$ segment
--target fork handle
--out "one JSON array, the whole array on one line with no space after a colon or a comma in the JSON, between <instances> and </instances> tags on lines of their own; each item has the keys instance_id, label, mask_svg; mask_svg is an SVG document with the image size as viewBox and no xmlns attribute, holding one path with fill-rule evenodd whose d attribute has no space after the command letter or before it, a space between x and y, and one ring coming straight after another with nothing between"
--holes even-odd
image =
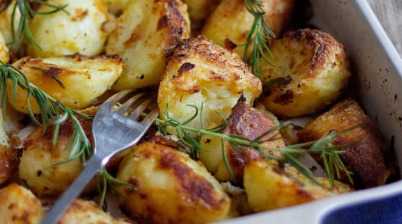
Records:
<instances>
[{"instance_id":1,"label":"fork handle","mask_svg":"<svg viewBox=\"0 0 402 224\"><path fill-rule=\"evenodd\" d=\"M102 167L101 162L98 158L94 157L87 161L85 166L83 170L80 174L69 187L61 196L54 205L49 212L41 222L41 224L55 224L61 217L70 205L79 195L84 188L97 172L100 172Z\"/></svg>"}]
</instances>

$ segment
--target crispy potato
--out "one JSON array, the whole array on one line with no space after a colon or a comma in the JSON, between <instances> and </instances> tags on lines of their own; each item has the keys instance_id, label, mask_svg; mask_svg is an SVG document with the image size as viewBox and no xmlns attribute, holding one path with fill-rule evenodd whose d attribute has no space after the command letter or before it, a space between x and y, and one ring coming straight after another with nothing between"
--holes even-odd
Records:
<instances>
[{"instance_id":1,"label":"crispy potato","mask_svg":"<svg viewBox=\"0 0 402 224\"><path fill-rule=\"evenodd\" d=\"M262 81L264 84L264 92L260 99L267 109L276 115L282 117L294 117L316 113L332 104L340 95L346 87L349 78L351 74L349 70L349 63L343 46L328 34L321 31L309 29L301 29L295 32L287 32L282 39L274 40L270 47L274 56L272 60L273 66L260 59L261 65Z\"/></svg>"},{"instance_id":2,"label":"crispy potato","mask_svg":"<svg viewBox=\"0 0 402 224\"><path fill-rule=\"evenodd\" d=\"M222 146L222 140L219 138L211 136L203 136L201 143L200 159L206 166L209 171L220 181L233 181L237 184L243 184L243 175L244 165L248 162L258 159L263 158L257 150L240 146L241 152L233 148L226 142L225 145L225 155L232 171L235 179L230 175L223 159ZM222 133L226 134L243 136L249 139L254 139L260 136L276 126L274 119L272 119L266 116L258 110L246 104L243 96L234 107L228 120L228 124L226 128ZM274 137L275 140L265 142L264 145L269 146L273 148L277 148L285 146L284 142L277 130L265 136L262 140L267 140ZM266 152L270 154L278 155L277 151L267 149Z\"/></svg>"},{"instance_id":3,"label":"crispy potato","mask_svg":"<svg viewBox=\"0 0 402 224\"><path fill-rule=\"evenodd\" d=\"M87 201L79 199L76 199L70 206L60 219L57 224L72 224L76 223L85 224L92 224L96 223L103 224L127 224L131 223L127 220L121 219L115 219L109 214L105 212L101 209L92 201Z\"/></svg>"},{"instance_id":4,"label":"crispy potato","mask_svg":"<svg viewBox=\"0 0 402 224\"><path fill-rule=\"evenodd\" d=\"M9 57L9 52L2 34L0 30L0 62L4 63L4 64L8 63L10 58Z\"/></svg>"},{"instance_id":5,"label":"crispy potato","mask_svg":"<svg viewBox=\"0 0 402 224\"><path fill-rule=\"evenodd\" d=\"M103 25L108 21L108 14L105 6L101 0L51 0L46 2L58 6L68 5L65 10L69 13L61 11L43 16L39 15L34 17L30 23L30 28L32 32L32 36L39 45L41 49L36 46L33 42L28 42L27 50L28 56L39 57L50 57L68 55L78 53L89 56L96 55L102 52L107 38L108 32L103 29ZM49 11L54 9L42 4L37 11L42 12Z\"/></svg>"},{"instance_id":6,"label":"crispy potato","mask_svg":"<svg viewBox=\"0 0 402 224\"><path fill-rule=\"evenodd\" d=\"M244 172L244 185L247 195L249 205L254 212L258 212L286 207L296 205L331 196L336 194L348 192L352 190L348 185L336 181L334 185L334 190L332 191L328 183L328 180L324 178L316 178L326 188L323 188L313 183L300 173L293 167L288 167L284 170L280 170L277 161L259 161L255 160L245 165Z\"/></svg>"},{"instance_id":7,"label":"crispy potato","mask_svg":"<svg viewBox=\"0 0 402 224\"><path fill-rule=\"evenodd\" d=\"M102 1L106 6L109 12L113 14L113 15L117 15L121 13L124 8L125 8L129 1L130 0L102 0Z\"/></svg>"},{"instance_id":8,"label":"crispy potato","mask_svg":"<svg viewBox=\"0 0 402 224\"><path fill-rule=\"evenodd\" d=\"M254 20L254 17L247 11L244 0L222 0L215 11L210 15L201 32L204 35L215 42L220 43L224 43L225 39L229 39L238 45L246 43L247 37ZM294 0L259 0L265 12L264 17L268 26L269 26L276 35L280 35L283 31L292 14L294 5ZM238 47L235 51L243 57L244 53L244 47Z\"/></svg>"},{"instance_id":9,"label":"crispy potato","mask_svg":"<svg viewBox=\"0 0 402 224\"><path fill-rule=\"evenodd\" d=\"M183 2L187 4L188 8L189 15L191 20L191 25L193 28L194 24L198 26L208 17L211 12L213 12L221 0L184 0Z\"/></svg>"},{"instance_id":10,"label":"crispy potato","mask_svg":"<svg viewBox=\"0 0 402 224\"><path fill-rule=\"evenodd\" d=\"M0 13L0 34L1 32L4 38L5 42L6 43L12 43L13 39L12 40L11 23L11 17L13 10L14 7L17 1L16 0L12 0L11 4L9 5L7 9ZM19 10L16 10L15 14L14 27L15 31L17 30L19 21L20 21L20 14Z\"/></svg>"},{"instance_id":11,"label":"crispy potato","mask_svg":"<svg viewBox=\"0 0 402 224\"><path fill-rule=\"evenodd\" d=\"M116 178L134 185L134 189L120 188L123 194L122 201L125 212L140 223L153 223L157 224L168 223L204 223L216 221L226 218L229 212L230 204L230 200L223 190L221 185L212 177L201 163L197 163L185 154L166 146L145 142L131 149L131 151L124 159L121 164Z\"/></svg>"},{"instance_id":12,"label":"crispy potato","mask_svg":"<svg viewBox=\"0 0 402 224\"><path fill-rule=\"evenodd\" d=\"M19 166L19 178L36 194L42 196L56 196L62 193L73 181L80 173L83 167L81 161L78 159L71 160L70 162L53 166L52 165L58 162L65 161L69 155L69 141L71 137L73 129L71 122L63 122L60 127L60 131L56 145L54 147L52 142L53 128L49 127L44 134L42 128L39 128L28 136L24 143L25 150L23 152ZM81 124L88 136L90 135L92 124L92 120L79 117ZM97 108L91 108L81 112L92 115L96 114ZM92 187L89 185L88 190Z\"/></svg>"},{"instance_id":13,"label":"crispy potato","mask_svg":"<svg viewBox=\"0 0 402 224\"><path fill-rule=\"evenodd\" d=\"M167 68L160 84L158 95L158 103L162 120L167 118L165 114L168 105L168 113L171 117L185 121L194 115L195 109L187 105L194 105L200 110L203 104L203 113L202 115L204 127L208 127L212 124L221 122L222 120L218 113L227 118L231 112L231 108L235 105L241 94L246 98L247 104L252 104L254 100L261 92L261 81L252 74L251 74L247 66L238 55L214 44L201 35L197 37L189 39L180 44L173 54L168 60ZM197 117L186 126L201 128L200 119L200 112Z\"/></svg>"},{"instance_id":14,"label":"crispy potato","mask_svg":"<svg viewBox=\"0 0 402 224\"><path fill-rule=\"evenodd\" d=\"M19 151L16 149L10 148L0 144L0 184L1 184L10 179L17 171L19 163Z\"/></svg>"},{"instance_id":15,"label":"crispy potato","mask_svg":"<svg viewBox=\"0 0 402 224\"><path fill-rule=\"evenodd\" d=\"M316 140L332 132L338 132L359 125L361 125L337 137L333 144L338 145L347 145L341 149L346 152L339 155L348 170L353 172L352 178L356 189L372 187L384 184L389 174L386 169L386 165L384 161L384 155L388 155L389 151L388 145L377 128L375 127L373 123L360 107L357 102L351 99L347 99L335 105L327 112L321 115L306 125L306 126L299 134L300 139L304 142ZM345 182L349 182L347 176L342 176L341 180ZM318 155L315 159L321 160Z\"/></svg>"},{"instance_id":16,"label":"crispy potato","mask_svg":"<svg viewBox=\"0 0 402 224\"><path fill-rule=\"evenodd\" d=\"M9 224L34 224L38 223L44 215L44 211L41 204L40 200L37 198L27 189L14 183L4 188L0 189L0 223Z\"/></svg>"},{"instance_id":17,"label":"crispy potato","mask_svg":"<svg viewBox=\"0 0 402 224\"><path fill-rule=\"evenodd\" d=\"M190 33L190 25L188 15L185 4L178 0L162 0L158 1L140 0L135 1L130 1L124 10L121 16L116 20L117 26L116 30L110 34L107 44L105 48L107 54L117 54L122 58L125 63L126 69L114 87L115 90L130 89L134 89L158 85L166 64L165 56L170 52L172 48L184 38L188 38Z\"/></svg>"},{"instance_id":18,"label":"crispy potato","mask_svg":"<svg viewBox=\"0 0 402 224\"><path fill-rule=\"evenodd\" d=\"M13 64L26 75L29 81L51 96L55 99L74 109L81 109L87 107L112 86L113 83L119 78L123 68L123 64L119 58L102 56L94 57L87 57L80 55L72 55L74 56L57 57L42 59L34 59L25 57ZM27 102L27 92L18 87L17 97L15 102L13 96L13 89L10 81L8 88L8 101L15 109L24 113L28 113ZM34 99L30 98L31 108L34 113L39 113L39 108Z\"/></svg>"}]
</instances>

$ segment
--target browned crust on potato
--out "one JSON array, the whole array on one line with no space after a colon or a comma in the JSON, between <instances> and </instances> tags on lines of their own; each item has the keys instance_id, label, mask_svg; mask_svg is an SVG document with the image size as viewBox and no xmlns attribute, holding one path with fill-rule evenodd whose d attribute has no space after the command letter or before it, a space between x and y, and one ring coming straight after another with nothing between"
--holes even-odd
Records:
<instances>
[{"instance_id":1,"label":"browned crust on potato","mask_svg":"<svg viewBox=\"0 0 402 224\"><path fill-rule=\"evenodd\" d=\"M2 145L0 145L0 184L6 181L10 178L11 178L13 174L17 171L19 163L19 158L20 150L12 148L8 148Z\"/></svg>"},{"instance_id":2,"label":"browned crust on potato","mask_svg":"<svg viewBox=\"0 0 402 224\"><path fill-rule=\"evenodd\" d=\"M336 145L347 145L341 149L346 152L340 156L349 171L353 172L352 178L356 189L363 188L374 187L385 183L387 176L386 166L384 160L384 154L388 154L388 147L384 138L368 116L364 112L356 102L352 99L347 99L335 105L331 109L308 124L299 134L300 139L305 142L318 139L331 132L341 131L354 126L359 125L355 128L339 136L334 143ZM345 175L340 179L345 182L349 182Z\"/></svg>"}]
</instances>

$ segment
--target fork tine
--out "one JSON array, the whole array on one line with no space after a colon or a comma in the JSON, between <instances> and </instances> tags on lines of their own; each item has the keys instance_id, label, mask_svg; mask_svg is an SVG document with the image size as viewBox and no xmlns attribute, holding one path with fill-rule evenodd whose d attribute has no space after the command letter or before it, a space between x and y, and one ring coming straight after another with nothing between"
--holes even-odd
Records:
<instances>
[{"instance_id":1,"label":"fork tine","mask_svg":"<svg viewBox=\"0 0 402 224\"><path fill-rule=\"evenodd\" d=\"M123 104L121 106L117 111L117 113L122 114L124 114L128 108L132 106L135 102L143 96L144 96L144 93L140 92L142 93L139 93L135 95L129 99Z\"/></svg>"},{"instance_id":2,"label":"fork tine","mask_svg":"<svg viewBox=\"0 0 402 224\"><path fill-rule=\"evenodd\" d=\"M127 95L131 92L133 91L131 90L124 90L122 91L121 91L115 94L103 103L105 104L103 105L107 105L109 108L109 109L114 105L121 99Z\"/></svg>"},{"instance_id":3,"label":"fork tine","mask_svg":"<svg viewBox=\"0 0 402 224\"><path fill-rule=\"evenodd\" d=\"M144 118L142 122L146 124L146 125L151 124L152 124L152 123L159 115L159 108L157 107L155 108Z\"/></svg>"},{"instance_id":4,"label":"fork tine","mask_svg":"<svg viewBox=\"0 0 402 224\"><path fill-rule=\"evenodd\" d=\"M140 115L147 107L152 101L151 99L148 99L146 100L139 105L132 113L129 117L132 119L137 120Z\"/></svg>"}]
</instances>

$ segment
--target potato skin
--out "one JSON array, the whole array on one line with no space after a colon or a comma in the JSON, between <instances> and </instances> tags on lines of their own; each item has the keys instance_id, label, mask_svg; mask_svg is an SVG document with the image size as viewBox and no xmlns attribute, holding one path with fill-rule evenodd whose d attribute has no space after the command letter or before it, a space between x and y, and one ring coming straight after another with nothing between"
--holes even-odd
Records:
<instances>
[{"instance_id":1,"label":"potato skin","mask_svg":"<svg viewBox=\"0 0 402 224\"><path fill-rule=\"evenodd\" d=\"M349 63L343 46L327 33L318 30L310 29L301 29L294 32L287 32L282 39L274 40L270 47L274 57L271 61L274 65L273 66L260 59L261 65L262 81L264 84L264 91L260 99L267 109L276 115L282 117L294 117L316 113L332 104L340 95L346 87L349 78L351 74L349 70Z\"/></svg>"},{"instance_id":2,"label":"potato skin","mask_svg":"<svg viewBox=\"0 0 402 224\"><path fill-rule=\"evenodd\" d=\"M130 153L125 157L121 164L116 178L134 185L134 189L120 188L124 196L122 199L123 207L126 213L140 223L152 223L156 224L169 223L206 223L221 220L227 217L230 206L230 200L223 190L220 184L212 177L201 163L197 163L185 154L166 146L145 142L131 149Z\"/></svg>"},{"instance_id":3,"label":"potato skin","mask_svg":"<svg viewBox=\"0 0 402 224\"><path fill-rule=\"evenodd\" d=\"M27 189L14 183L13 183L1 189L0 190L0 223L9 224L34 224L38 223L44 215L44 211L41 204L40 200L37 198Z\"/></svg>"},{"instance_id":4,"label":"potato skin","mask_svg":"<svg viewBox=\"0 0 402 224\"><path fill-rule=\"evenodd\" d=\"M10 58L9 57L9 53L8 49L6 45L6 43L2 34L0 30L0 61L5 64L8 63Z\"/></svg>"},{"instance_id":5,"label":"potato skin","mask_svg":"<svg viewBox=\"0 0 402 224\"><path fill-rule=\"evenodd\" d=\"M35 16L30 23L30 27L33 37L42 49L38 48L34 43L28 41L27 51L28 55L34 57L48 57L68 55L78 53L89 56L96 55L102 52L107 38L108 33L103 29L103 25L109 20L107 11L105 5L99 0L51 0L46 3L61 6L68 4L65 9L69 14L62 11L44 16ZM53 9L42 4L37 11L43 12Z\"/></svg>"},{"instance_id":6,"label":"potato skin","mask_svg":"<svg viewBox=\"0 0 402 224\"><path fill-rule=\"evenodd\" d=\"M105 212L101 209L92 201L87 201L79 199L76 199L70 206L60 219L57 224L71 224L75 223L86 224L92 224L96 223L101 224L127 224L131 223L127 220L121 219L115 219L109 214Z\"/></svg>"},{"instance_id":7,"label":"potato skin","mask_svg":"<svg viewBox=\"0 0 402 224\"><path fill-rule=\"evenodd\" d=\"M123 64L120 58L116 56L104 56L88 57L77 54L72 56L56 57L41 59L36 59L25 57L13 64L26 75L29 81L51 96L55 99L60 101L71 108L76 109L81 109L87 107L97 99L101 95L112 86L113 83L119 78L123 68ZM13 94L13 89L11 83L8 86L8 102L17 110L24 113L28 113L26 93L27 92L18 87L16 102L14 101ZM32 111L36 114L40 112L39 108L35 100L32 98L30 99ZM57 82L58 79L63 85Z\"/></svg>"},{"instance_id":8,"label":"potato skin","mask_svg":"<svg viewBox=\"0 0 402 224\"><path fill-rule=\"evenodd\" d=\"M66 160L70 152L68 146L74 128L69 120L61 124L59 136L56 145L53 146L52 141L53 127L49 127L44 134L43 129L39 128L29 135L25 141L24 144L25 149L20 160L19 169L19 177L34 193L40 196L56 196L62 193L82 171L82 164L79 159L75 159L69 162L55 166L50 166L56 163ZM79 117L82 126L88 137L91 135L92 120ZM97 108L90 108L81 112L93 116L96 112Z\"/></svg>"},{"instance_id":9,"label":"potato skin","mask_svg":"<svg viewBox=\"0 0 402 224\"><path fill-rule=\"evenodd\" d=\"M389 153L389 147L382 135L370 119L353 99L347 99L335 105L327 112L321 115L306 125L306 127L298 134L300 139L304 142L316 140L331 132L337 132L359 125L361 125L337 137L334 143L336 145L350 145L341 149L346 152L340 155L340 156L348 170L353 172L352 178L354 182L354 187L358 189L363 188L373 187L384 184L388 175L384 159ZM348 178L344 175L340 180L348 183ZM317 155L316 159L320 160Z\"/></svg>"},{"instance_id":10,"label":"potato skin","mask_svg":"<svg viewBox=\"0 0 402 224\"><path fill-rule=\"evenodd\" d=\"M224 43L225 39L229 39L236 44L240 45L246 43L248 34L255 18L247 11L244 0L222 0L215 11L210 15L201 32L203 35L217 43ZM267 24L277 36L281 35L285 27L293 12L294 0L259 0L265 12L264 17ZM243 57L244 53L244 47L237 47L236 52Z\"/></svg>"},{"instance_id":11,"label":"potato skin","mask_svg":"<svg viewBox=\"0 0 402 224\"><path fill-rule=\"evenodd\" d=\"M200 110L203 103L203 124L207 127L222 120L217 112L226 118L231 114L231 109L235 104L242 93L246 99L248 104L252 104L254 100L261 92L261 82L249 70L247 66L238 55L219 46L214 44L203 36L199 36L186 40L176 48L172 56L168 58L168 63L166 71L160 84L158 95L158 103L160 110L161 118L166 119L165 113L168 105L168 112L171 117L178 118L182 121L186 120L194 115L195 109L187 105L194 105ZM199 113L196 119L186 125L191 127L201 128Z\"/></svg>"},{"instance_id":12,"label":"potato skin","mask_svg":"<svg viewBox=\"0 0 402 224\"><path fill-rule=\"evenodd\" d=\"M166 61L164 55L169 54L170 50L184 38L188 38L190 34L190 25L188 15L185 4L178 0L163 0L157 1L141 0L129 1L121 16L116 20L117 26L116 30L110 34L105 50L107 54L117 54L123 59L126 67L122 76L113 88L117 90L128 89L134 89L158 85L164 70Z\"/></svg>"},{"instance_id":13,"label":"potato skin","mask_svg":"<svg viewBox=\"0 0 402 224\"><path fill-rule=\"evenodd\" d=\"M328 184L328 180L324 178L316 178L326 188L323 188L313 183L301 174L293 167L286 167L285 170L281 170L278 165L277 161L272 161L256 160L246 164L244 171L244 185L250 207L254 212L258 212L292 206L335 195L336 194L345 193L353 190L347 185L336 181L333 192Z\"/></svg>"}]
</instances>

